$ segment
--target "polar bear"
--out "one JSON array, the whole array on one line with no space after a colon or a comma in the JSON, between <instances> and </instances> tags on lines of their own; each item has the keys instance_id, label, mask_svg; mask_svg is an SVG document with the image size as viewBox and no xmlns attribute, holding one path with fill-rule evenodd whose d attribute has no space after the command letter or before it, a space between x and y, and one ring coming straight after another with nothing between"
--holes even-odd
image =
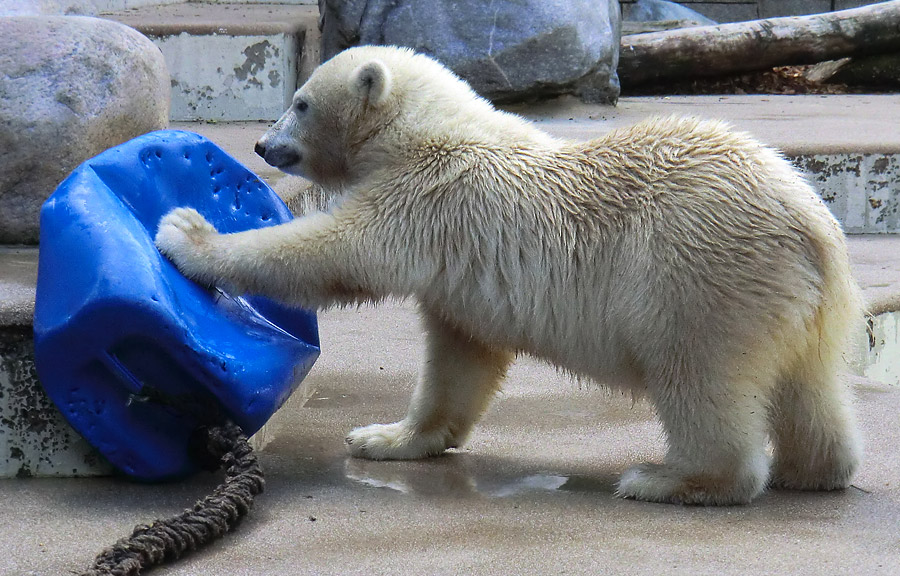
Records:
<instances>
[{"instance_id":1,"label":"polar bear","mask_svg":"<svg viewBox=\"0 0 900 576\"><path fill-rule=\"evenodd\" d=\"M414 460L460 446L497 391L516 353L529 353L572 373L651 400L668 437L664 462L640 464L624 472L616 488L620 496L648 501L716 505L747 503L768 486L825 490L847 488L861 455L848 392L837 379L847 334L863 316L841 228L809 185L779 153L718 122L673 118L648 120L586 143L554 139L519 117L497 110L436 61L405 49L367 46L349 49L320 66L295 95L292 106L259 141L256 152L284 172L308 178L332 198L329 208L278 226L221 235L193 209L178 208L162 218L156 238L158 247L189 277L315 309L393 297L417 299L427 330L427 356L405 417L393 424L374 424L353 430L345 440L353 457Z\"/></svg>"}]
</instances>

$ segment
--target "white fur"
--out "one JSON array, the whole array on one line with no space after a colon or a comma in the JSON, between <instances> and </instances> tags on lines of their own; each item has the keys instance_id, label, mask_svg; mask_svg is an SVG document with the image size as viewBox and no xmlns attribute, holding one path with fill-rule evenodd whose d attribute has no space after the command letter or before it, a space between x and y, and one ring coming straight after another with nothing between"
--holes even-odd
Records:
<instances>
[{"instance_id":1,"label":"white fur","mask_svg":"<svg viewBox=\"0 0 900 576\"><path fill-rule=\"evenodd\" d=\"M860 450L847 392L836 378L847 333L862 316L841 229L807 182L776 152L718 122L655 118L584 144L555 140L518 117L495 110L437 62L397 48L364 47L348 50L321 66L295 96L310 105L303 114L292 108L264 137L267 146L295 146L303 158L290 172L312 178L324 193L336 197L328 212L317 212L280 226L230 235L215 234L190 210L180 209L162 219L157 244L186 274L206 283L222 282L312 309L395 296L419 300L428 333L428 354L406 416L399 423L358 428L347 439L352 455L376 459L419 458L461 444L496 392L516 351L542 357L570 372L650 398L667 432L669 451L663 464L643 464L625 472L617 490L621 496L651 501L714 504L747 503L764 489L769 478L768 437L774 445L773 483L794 489L846 488L857 466ZM355 72L376 59L391 77L376 109L357 88Z\"/></svg>"},{"instance_id":2,"label":"white fur","mask_svg":"<svg viewBox=\"0 0 900 576\"><path fill-rule=\"evenodd\" d=\"M353 73L351 82L357 92L357 96L372 106L379 107L385 103L391 91L392 77L388 68L378 60L372 60L358 67Z\"/></svg>"}]
</instances>

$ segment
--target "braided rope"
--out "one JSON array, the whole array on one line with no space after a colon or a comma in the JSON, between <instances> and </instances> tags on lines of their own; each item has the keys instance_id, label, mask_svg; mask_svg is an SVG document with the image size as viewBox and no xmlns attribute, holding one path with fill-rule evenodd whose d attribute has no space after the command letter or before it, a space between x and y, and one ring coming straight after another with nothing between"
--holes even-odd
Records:
<instances>
[{"instance_id":1,"label":"braided rope","mask_svg":"<svg viewBox=\"0 0 900 576\"><path fill-rule=\"evenodd\" d=\"M136 526L131 536L121 539L98 555L92 567L80 576L137 576L144 569L177 559L220 537L235 527L251 508L255 496L263 491L265 482L258 462L240 428L232 422L223 426L208 428L206 448L210 455L221 461L226 470L226 479L213 493L179 515L163 520L157 520L150 524Z\"/></svg>"}]
</instances>

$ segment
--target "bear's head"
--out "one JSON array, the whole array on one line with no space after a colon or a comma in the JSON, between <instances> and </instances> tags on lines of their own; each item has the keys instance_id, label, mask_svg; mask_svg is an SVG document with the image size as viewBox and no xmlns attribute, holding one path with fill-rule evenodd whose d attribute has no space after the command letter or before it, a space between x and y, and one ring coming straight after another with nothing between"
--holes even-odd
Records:
<instances>
[{"instance_id":1,"label":"bear's head","mask_svg":"<svg viewBox=\"0 0 900 576\"><path fill-rule=\"evenodd\" d=\"M465 123L458 116L485 106L493 110L490 104L480 99L468 85L436 61L405 48L378 46L362 46L345 50L320 66L295 94L291 106L257 143L256 152L270 164L289 174L305 177L320 185L343 187L354 183L402 156L404 152L426 140L439 140L441 131L447 129L460 133L465 131Z\"/></svg>"}]
</instances>

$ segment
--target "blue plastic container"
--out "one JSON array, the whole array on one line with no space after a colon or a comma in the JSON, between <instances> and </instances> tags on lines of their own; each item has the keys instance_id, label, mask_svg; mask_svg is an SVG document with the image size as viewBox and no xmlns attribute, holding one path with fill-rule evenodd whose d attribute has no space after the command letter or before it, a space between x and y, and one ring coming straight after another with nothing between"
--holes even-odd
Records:
<instances>
[{"instance_id":1,"label":"blue plastic container","mask_svg":"<svg viewBox=\"0 0 900 576\"><path fill-rule=\"evenodd\" d=\"M185 278L155 247L153 241L160 218L174 207L189 206L198 210L221 232L234 232L282 223L291 219L290 211L264 182L205 138L188 132L162 131L142 136L90 159L76 169L44 204L41 214L41 239L34 329L36 366L45 390L71 424L117 468L138 479L159 480L180 477L197 469L187 447L197 428L231 418L249 435L258 430L299 385L319 355L316 316L258 297L233 297L217 289L200 286Z\"/></svg>"}]
</instances>

